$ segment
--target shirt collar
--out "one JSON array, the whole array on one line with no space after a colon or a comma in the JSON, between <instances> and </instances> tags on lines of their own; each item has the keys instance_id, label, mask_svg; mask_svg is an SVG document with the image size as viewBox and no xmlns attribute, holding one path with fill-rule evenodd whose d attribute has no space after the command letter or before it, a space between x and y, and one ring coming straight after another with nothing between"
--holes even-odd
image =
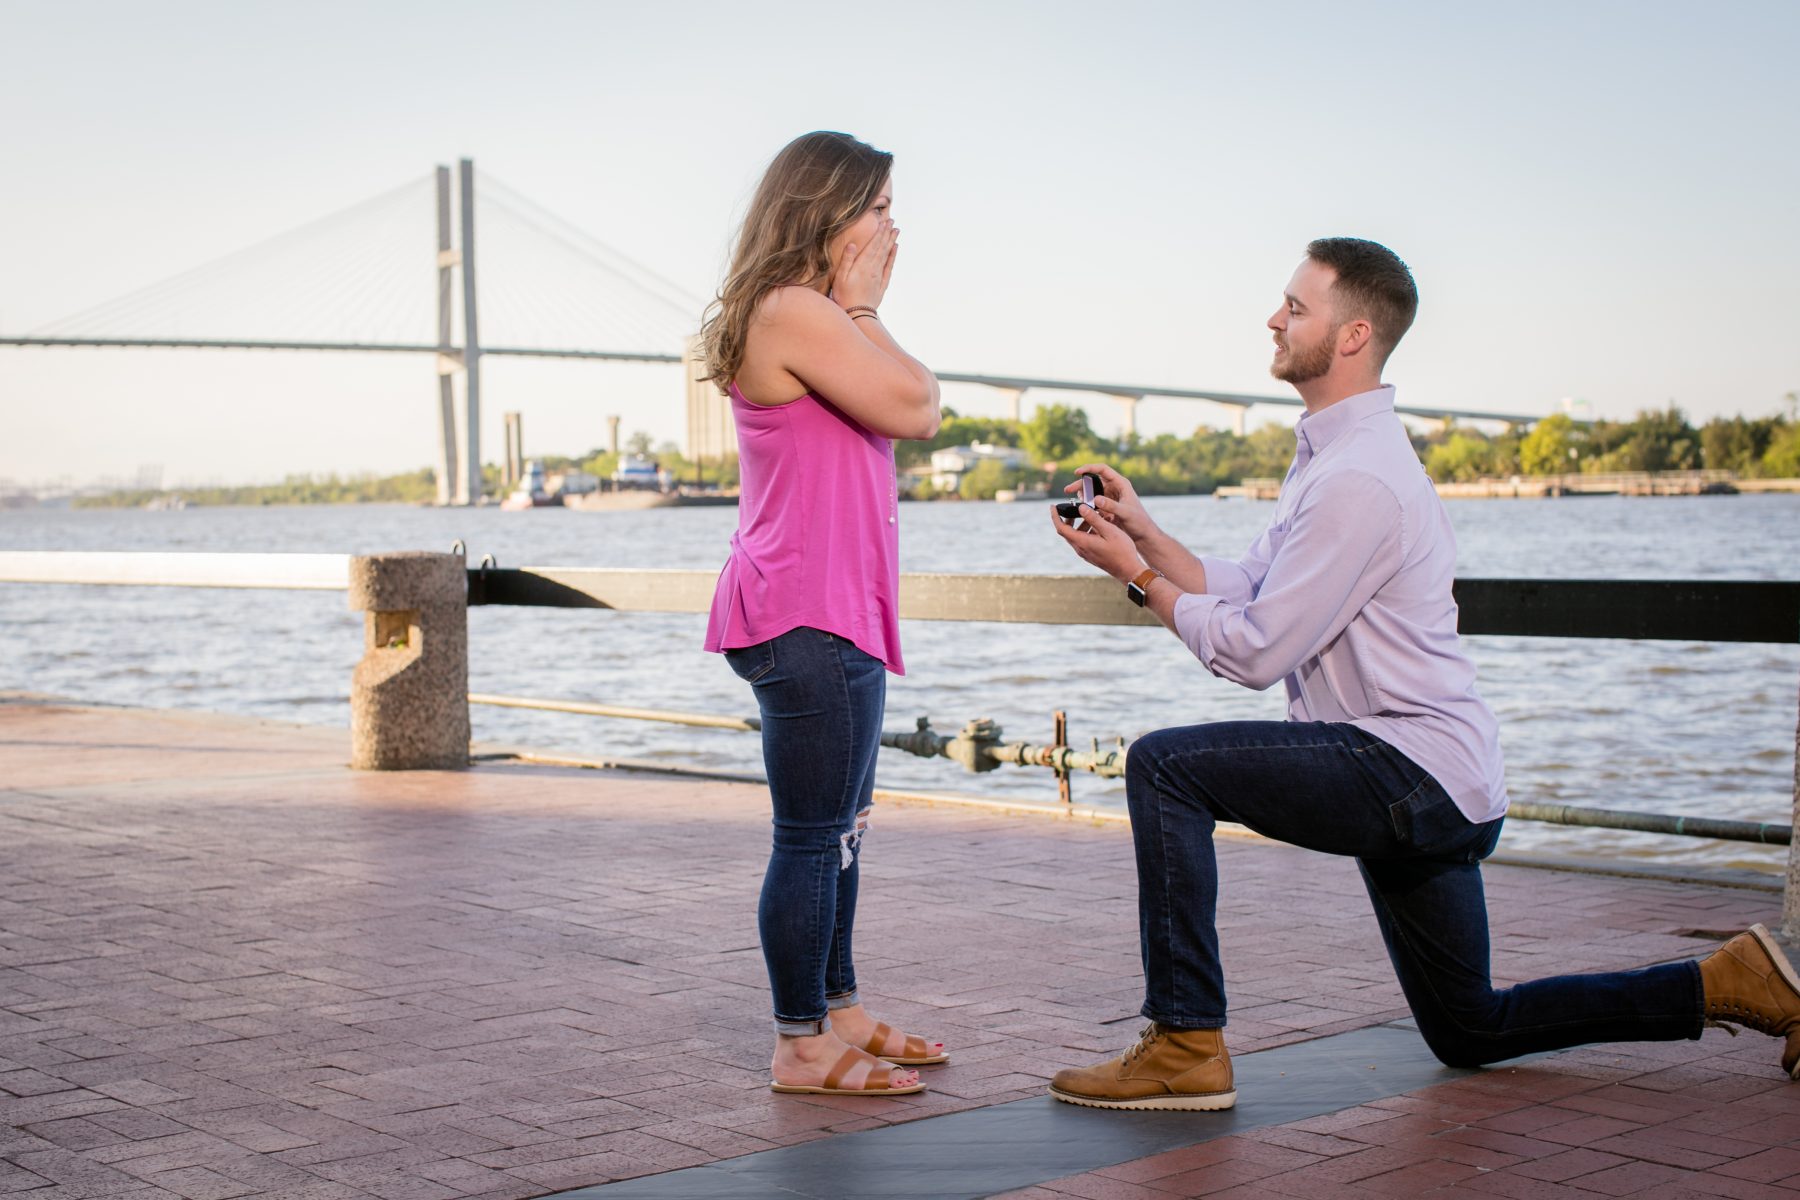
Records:
<instances>
[{"instance_id":1,"label":"shirt collar","mask_svg":"<svg viewBox=\"0 0 1800 1200\"><path fill-rule=\"evenodd\" d=\"M1311 454L1316 455L1343 433L1367 417L1393 411L1395 391L1393 385L1385 385L1372 390L1347 397L1316 413L1304 413L1295 427L1296 438L1305 442Z\"/></svg>"}]
</instances>

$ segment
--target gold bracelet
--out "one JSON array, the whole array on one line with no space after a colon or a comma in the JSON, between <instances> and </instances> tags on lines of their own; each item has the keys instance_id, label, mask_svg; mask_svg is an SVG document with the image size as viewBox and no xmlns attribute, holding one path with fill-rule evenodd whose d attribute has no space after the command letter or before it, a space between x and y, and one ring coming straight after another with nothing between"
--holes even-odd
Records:
<instances>
[{"instance_id":1,"label":"gold bracelet","mask_svg":"<svg viewBox=\"0 0 1800 1200\"><path fill-rule=\"evenodd\" d=\"M875 319L879 321L879 317L877 313L873 311L863 312L853 314L852 319L860 319L865 317Z\"/></svg>"},{"instance_id":2,"label":"gold bracelet","mask_svg":"<svg viewBox=\"0 0 1800 1200\"><path fill-rule=\"evenodd\" d=\"M860 313L866 313L872 315L878 315L876 308L871 306L857 305L846 307L845 312L853 317Z\"/></svg>"}]
</instances>

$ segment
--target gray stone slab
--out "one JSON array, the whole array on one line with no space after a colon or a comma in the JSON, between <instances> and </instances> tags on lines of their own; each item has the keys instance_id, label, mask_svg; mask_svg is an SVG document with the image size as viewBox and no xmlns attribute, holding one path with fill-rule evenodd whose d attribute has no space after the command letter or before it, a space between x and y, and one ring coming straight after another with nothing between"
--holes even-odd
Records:
<instances>
[{"instance_id":1,"label":"gray stone slab","mask_svg":"<svg viewBox=\"0 0 1800 1200\"><path fill-rule=\"evenodd\" d=\"M1471 1072L1447 1068L1432 1057L1414 1028L1386 1024L1234 1058L1239 1105L1224 1113L1111 1112L1063 1104L1046 1096L823 1139L658 1175L560 1193L561 1200L971 1200L1257 1128L1290 1123L1459 1078Z\"/></svg>"}]
</instances>

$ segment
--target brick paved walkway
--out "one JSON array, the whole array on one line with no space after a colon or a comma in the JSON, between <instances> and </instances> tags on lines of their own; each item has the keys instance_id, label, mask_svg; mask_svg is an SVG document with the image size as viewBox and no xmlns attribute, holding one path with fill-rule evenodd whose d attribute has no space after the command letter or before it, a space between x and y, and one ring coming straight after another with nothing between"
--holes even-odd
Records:
<instances>
[{"instance_id":1,"label":"brick paved walkway","mask_svg":"<svg viewBox=\"0 0 1800 1200\"><path fill-rule=\"evenodd\" d=\"M767 834L758 787L539 767L485 766L464 773L353 774L344 732L206 716L0 702L0 1190L38 1197L528 1197L1034 1095L1057 1067L1115 1051L1136 1032L1135 882L1124 828L937 808L883 807L869 843L857 952L866 995L886 1020L953 1044L954 1063L928 1071L931 1093L902 1101L776 1097L765 1091L769 1036L753 914ZM1252 1188L1232 1195L1418 1195L1437 1182L1511 1196L1628 1194L1647 1184L1707 1195L1790 1196L1800 1190L1800 1086L1781 1081L1772 1040L1710 1033L1702 1042L1589 1050L1044 1186L1028 1196L1143 1196ZM1248 840L1223 846L1222 918L1238 1054L1395 1019L1405 1013L1352 865ZM1491 868L1496 976L1622 967L1693 953L1779 907L1770 893Z\"/></svg>"},{"instance_id":2,"label":"brick paved walkway","mask_svg":"<svg viewBox=\"0 0 1800 1200\"><path fill-rule=\"evenodd\" d=\"M1602 1196L1642 1196L1668 1200L1732 1197L1742 1200L1794 1200L1800 1193L1800 1087L1771 1070L1768 1039L1741 1048L1721 1047L1710 1032L1702 1042L1579 1050L1515 1069L1495 1068L1477 1076L1299 1122L1225 1138L1003 1194L1005 1200L1168 1200L1171 1196L1253 1200L1435 1196L1514 1197L1524 1200L1594 1200Z\"/></svg>"}]
</instances>

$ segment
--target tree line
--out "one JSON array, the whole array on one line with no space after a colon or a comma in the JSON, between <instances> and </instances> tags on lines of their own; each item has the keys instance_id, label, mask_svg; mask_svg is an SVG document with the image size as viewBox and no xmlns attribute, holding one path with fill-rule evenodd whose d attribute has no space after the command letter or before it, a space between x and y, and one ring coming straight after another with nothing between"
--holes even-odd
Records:
<instances>
[{"instance_id":1,"label":"tree line","mask_svg":"<svg viewBox=\"0 0 1800 1200\"><path fill-rule=\"evenodd\" d=\"M1677 406L1642 411L1631 420L1579 422L1564 413L1546 417L1528 430L1493 434L1454 424L1429 432L1412 431L1411 440L1429 475L1437 482L1561 474L1720 469L1749 477L1800 478L1800 420L1796 394L1788 394L1781 414L1765 417L1718 417L1694 427ZM1293 452L1293 431L1286 423L1265 425L1244 435L1202 426L1185 438L1170 433L1123 443L1094 433L1084 410L1073 406L1043 405L1026 421L964 417L948 409L938 435L930 442L901 442L896 453L902 469L927 462L934 449L979 442L1018 447L1030 465L1012 471L986 462L962 479L963 498L989 498L999 489L1044 479L1059 488L1083 462L1104 460L1124 472L1144 494L1204 493L1248 479L1284 476Z\"/></svg>"},{"instance_id":2,"label":"tree line","mask_svg":"<svg viewBox=\"0 0 1800 1200\"><path fill-rule=\"evenodd\" d=\"M1704 469L1728 470L1747 477L1800 478L1800 394L1788 393L1780 413L1765 417L1715 417L1696 428L1677 406L1642 410L1632 420L1580 422L1563 413L1541 419L1529 430L1493 434L1454 424L1426 433L1412 431L1412 442L1429 475L1437 482L1525 476ZM1165 433L1148 439L1115 439L1096 434L1080 406L1041 405L1025 420L963 416L947 406L936 438L896 443L896 464L902 472L926 466L934 450L980 442L1019 448L1028 466L1011 470L987 461L963 477L958 494L965 499L989 499L999 490L1041 481L1060 488L1084 462L1105 461L1131 478L1141 493L1152 495L1204 493L1248 479L1284 476L1293 452L1294 436L1288 423L1268 424L1244 434L1200 426L1188 437ZM433 474L427 469L390 476L290 476L278 485L176 490L190 504L263 504L375 502L430 503L436 495ZM734 488L738 479L736 456L719 463L691 463L672 442L654 446L648 434L633 433L625 450L653 458L682 482ZM619 461L611 452L593 450L582 456L540 456L548 474L573 468L607 479ZM132 507L167 493L125 491L86 499L82 504ZM502 492L498 466L483 470L489 495ZM926 483L913 493L929 499L936 492Z\"/></svg>"},{"instance_id":3,"label":"tree line","mask_svg":"<svg viewBox=\"0 0 1800 1200\"><path fill-rule=\"evenodd\" d=\"M434 502L436 494L435 475L430 468L388 476L367 475L289 475L276 484L230 486L220 485L152 490L130 489L77 498L75 507L135 507L176 496L192 506L266 506L307 504L364 503L405 503L422 504ZM496 480L499 469L493 468Z\"/></svg>"},{"instance_id":4,"label":"tree line","mask_svg":"<svg viewBox=\"0 0 1800 1200\"><path fill-rule=\"evenodd\" d=\"M1717 417L1695 428L1677 406L1640 411L1633 420L1580 422L1560 413L1537 422L1529 431L1488 436L1474 430L1453 427L1423 442L1415 438L1428 472L1437 481L1464 481L1482 478L1708 469L1733 471L1741 477L1800 478L1800 419L1796 413L1796 394L1789 393L1782 414L1762 418Z\"/></svg>"}]
</instances>

